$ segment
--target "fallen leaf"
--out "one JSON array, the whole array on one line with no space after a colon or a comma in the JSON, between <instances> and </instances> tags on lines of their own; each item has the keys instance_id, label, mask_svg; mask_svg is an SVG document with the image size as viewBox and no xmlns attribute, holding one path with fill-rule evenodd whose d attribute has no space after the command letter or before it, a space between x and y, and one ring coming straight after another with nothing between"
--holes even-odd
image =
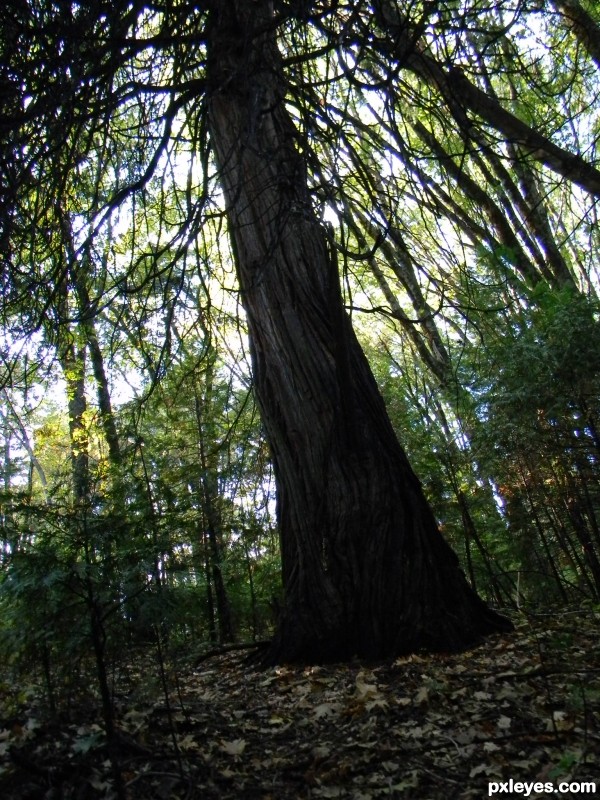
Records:
<instances>
[{"instance_id":1,"label":"fallen leaf","mask_svg":"<svg viewBox=\"0 0 600 800\"><path fill-rule=\"evenodd\" d=\"M382 695L375 697L371 700L367 701L365 705L367 711L371 711L375 709L380 709L384 710L388 708L389 705L387 700Z\"/></svg>"},{"instance_id":2,"label":"fallen leaf","mask_svg":"<svg viewBox=\"0 0 600 800\"><path fill-rule=\"evenodd\" d=\"M184 750L200 750L200 746L192 734L188 734L178 742L180 748Z\"/></svg>"},{"instance_id":3,"label":"fallen leaf","mask_svg":"<svg viewBox=\"0 0 600 800\"><path fill-rule=\"evenodd\" d=\"M313 712L316 719L320 719L324 717L332 716L340 712L340 708L339 704L335 703L323 703L318 705L313 708Z\"/></svg>"},{"instance_id":4,"label":"fallen leaf","mask_svg":"<svg viewBox=\"0 0 600 800\"><path fill-rule=\"evenodd\" d=\"M247 742L243 739L236 739L231 741L221 741L220 749L229 755L236 756L240 755L244 752Z\"/></svg>"},{"instance_id":5,"label":"fallen leaf","mask_svg":"<svg viewBox=\"0 0 600 800\"><path fill-rule=\"evenodd\" d=\"M502 748L500 748L493 742L485 742L483 746L484 753L485 752L495 752L500 750Z\"/></svg>"},{"instance_id":6,"label":"fallen leaf","mask_svg":"<svg viewBox=\"0 0 600 800\"><path fill-rule=\"evenodd\" d=\"M317 797L330 798L335 798L342 797L346 796L344 788L339 786L323 786L312 789L312 795Z\"/></svg>"},{"instance_id":7,"label":"fallen leaf","mask_svg":"<svg viewBox=\"0 0 600 800\"><path fill-rule=\"evenodd\" d=\"M323 760L327 758L331 755L331 750L328 746L324 745L319 745L312 748L311 753L312 757L318 760Z\"/></svg>"},{"instance_id":8,"label":"fallen leaf","mask_svg":"<svg viewBox=\"0 0 600 800\"><path fill-rule=\"evenodd\" d=\"M422 705L427 703L429 698L429 692L427 686L422 686L418 691L415 696L414 700L417 705Z\"/></svg>"}]
</instances>

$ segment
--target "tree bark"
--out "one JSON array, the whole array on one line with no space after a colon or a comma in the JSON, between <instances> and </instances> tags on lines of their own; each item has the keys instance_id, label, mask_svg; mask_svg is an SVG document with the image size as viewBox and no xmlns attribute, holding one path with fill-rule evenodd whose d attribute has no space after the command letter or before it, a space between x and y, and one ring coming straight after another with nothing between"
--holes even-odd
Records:
<instances>
[{"instance_id":1,"label":"tree bark","mask_svg":"<svg viewBox=\"0 0 600 800\"><path fill-rule=\"evenodd\" d=\"M277 485L285 601L268 661L324 662L359 657L376 659L426 648L434 650L457 650L476 643L482 635L511 628L509 622L489 609L469 587L453 551L442 537L421 488L396 437L369 366L343 307L337 268L324 228L312 211L299 138L285 106L285 84L268 1L230 0L213 4L208 34L209 104L210 131L226 201L242 299L247 314L256 394L273 456Z\"/></svg>"}]
</instances>

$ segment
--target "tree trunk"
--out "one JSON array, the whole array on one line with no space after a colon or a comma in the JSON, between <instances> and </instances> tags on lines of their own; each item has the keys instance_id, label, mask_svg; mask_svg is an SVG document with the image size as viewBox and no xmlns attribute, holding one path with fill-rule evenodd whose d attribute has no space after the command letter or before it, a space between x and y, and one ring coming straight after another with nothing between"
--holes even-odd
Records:
<instances>
[{"instance_id":1,"label":"tree trunk","mask_svg":"<svg viewBox=\"0 0 600 800\"><path fill-rule=\"evenodd\" d=\"M223 576L222 565L224 560L222 499L219 492L218 467L218 457L219 445L213 425L210 421L215 410L214 383L215 361L212 350L203 374L203 397L200 396L200 386L194 387L199 459L201 472L198 482L198 498L203 520L203 526L208 539L209 553L218 624L220 644L231 642L235 639L231 608Z\"/></svg>"},{"instance_id":2,"label":"tree trunk","mask_svg":"<svg viewBox=\"0 0 600 800\"><path fill-rule=\"evenodd\" d=\"M78 347L74 341L70 340L60 348L59 359L67 387L70 442L71 448L72 477L75 502L81 504L88 500L90 479L89 471L88 435L84 416L87 408L87 402L85 392L85 347ZM71 339L71 332L67 331L65 336Z\"/></svg>"},{"instance_id":3,"label":"tree trunk","mask_svg":"<svg viewBox=\"0 0 600 800\"><path fill-rule=\"evenodd\" d=\"M394 433L378 388L343 307L336 264L323 227L312 212L299 138L284 104L285 88L268 1L230 0L214 4L208 38L210 131L226 201L242 299L247 313L256 393L275 465L285 601L268 661L324 662L359 657L377 659L423 648L454 651L476 643L482 635L511 628L509 622L490 610L468 586L457 558L442 537L421 488Z\"/></svg>"}]
</instances>

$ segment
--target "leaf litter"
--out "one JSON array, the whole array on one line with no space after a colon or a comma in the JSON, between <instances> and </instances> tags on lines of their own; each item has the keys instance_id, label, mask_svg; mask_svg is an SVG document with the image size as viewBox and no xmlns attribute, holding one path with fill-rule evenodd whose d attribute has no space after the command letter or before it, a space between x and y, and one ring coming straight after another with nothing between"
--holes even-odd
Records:
<instances>
[{"instance_id":1,"label":"leaf litter","mask_svg":"<svg viewBox=\"0 0 600 800\"><path fill-rule=\"evenodd\" d=\"M357 663L259 670L234 650L192 663L171 663L168 699L148 678L148 666L132 662L115 678L118 760L127 800L279 800L309 798L460 800L488 797L488 781L594 781L600 785L600 649L598 609L521 619L513 635L488 639L483 646L461 654L437 655L417 654L374 665ZM0 796L5 800L111 800L116 797L109 753L101 725L100 703L91 695L50 720L40 692L28 688L20 705L0 704Z\"/></svg>"}]
</instances>

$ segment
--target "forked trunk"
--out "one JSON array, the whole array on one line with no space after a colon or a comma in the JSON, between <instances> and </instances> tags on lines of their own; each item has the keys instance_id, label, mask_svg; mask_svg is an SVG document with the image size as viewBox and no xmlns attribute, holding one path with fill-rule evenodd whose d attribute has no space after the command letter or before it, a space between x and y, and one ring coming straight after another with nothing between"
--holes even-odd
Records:
<instances>
[{"instance_id":1,"label":"forked trunk","mask_svg":"<svg viewBox=\"0 0 600 800\"><path fill-rule=\"evenodd\" d=\"M468 586L454 553L443 539L425 497L392 428L381 395L343 307L337 270L323 227L312 210L298 136L284 103L285 85L267 0L231 0L214 3L209 34L209 103L211 136L225 195L242 299L247 313L256 393L275 465L283 565L284 605L269 660L315 662L349 659L353 656L376 659L419 649L454 650L473 644L483 635L510 628L510 623L489 609Z\"/></svg>"}]
</instances>

